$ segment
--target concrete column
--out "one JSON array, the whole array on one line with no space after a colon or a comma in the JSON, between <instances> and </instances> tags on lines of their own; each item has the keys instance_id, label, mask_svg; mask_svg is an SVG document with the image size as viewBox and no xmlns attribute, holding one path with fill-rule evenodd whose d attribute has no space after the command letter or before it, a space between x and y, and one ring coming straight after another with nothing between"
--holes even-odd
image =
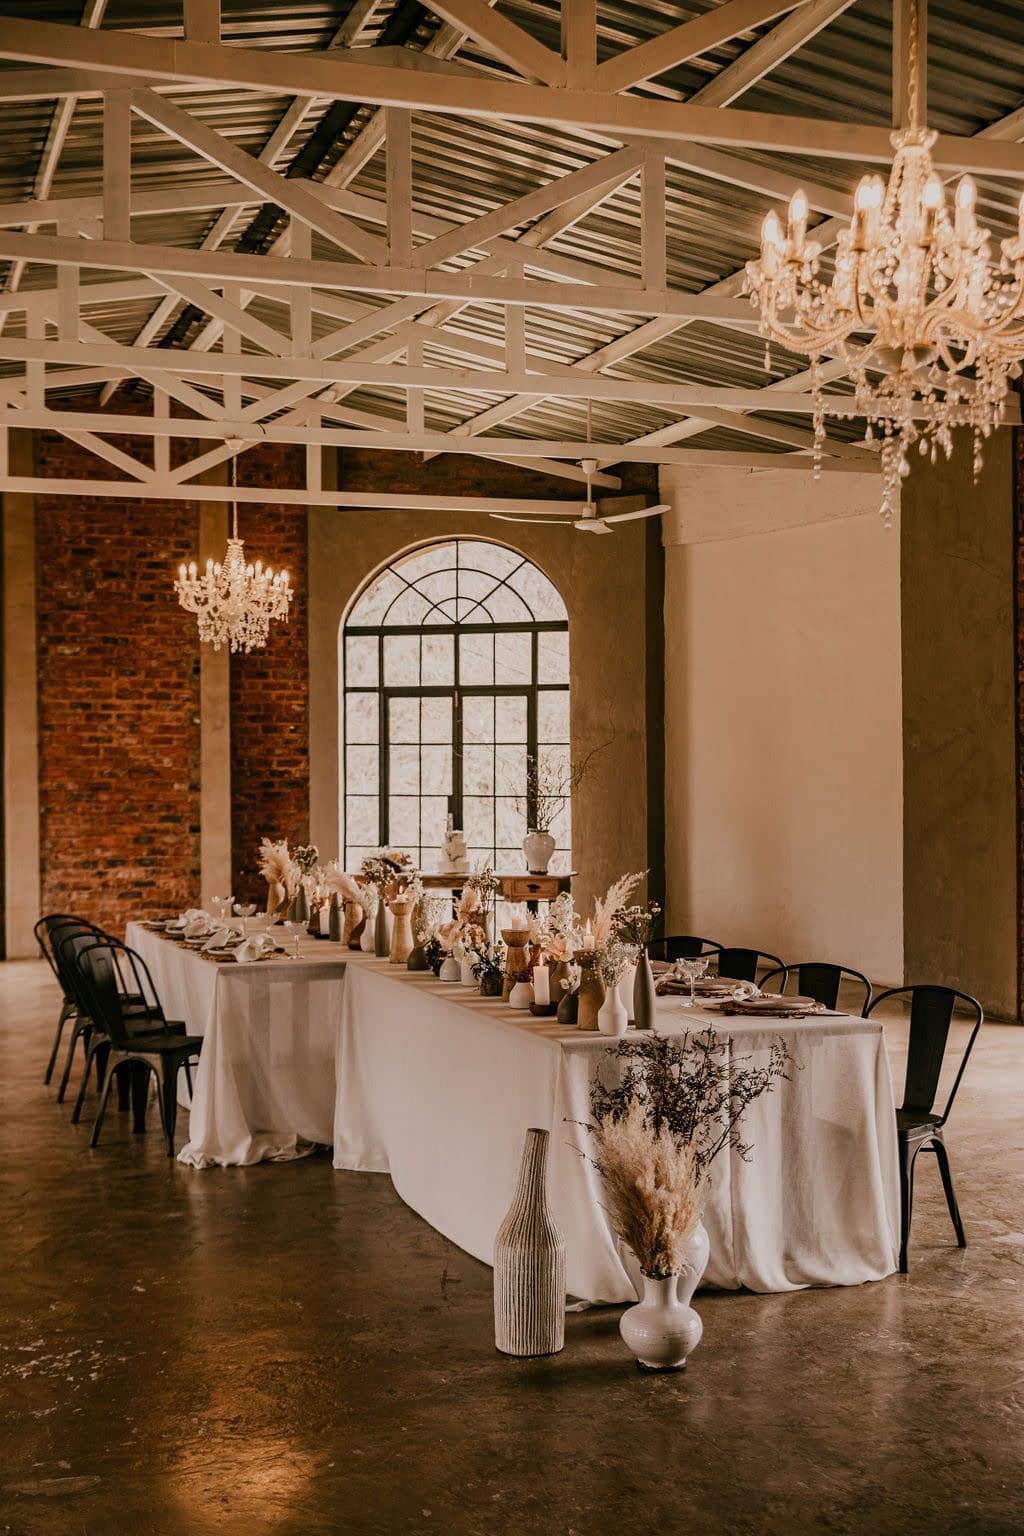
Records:
<instances>
[{"instance_id":1,"label":"concrete column","mask_svg":"<svg viewBox=\"0 0 1024 1536\"><path fill-rule=\"evenodd\" d=\"M231 893L232 867L229 652L226 646L217 652L209 644L200 645L200 900L205 903L211 896ZM200 565L208 558L223 559L228 532L229 510L215 503L199 503L199 547ZM222 471L217 472L218 481L226 481Z\"/></svg>"},{"instance_id":2,"label":"concrete column","mask_svg":"<svg viewBox=\"0 0 1024 1536\"><path fill-rule=\"evenodd\" d=\"M23 958L39 954L32 927L40 915L40 852L35 539L35 511L33 495L8 493L3 496L3 588L4 670L3 720L5 957ZM32 440L28 432L11 431L10 466L12 474L27 476L34 474Z\"/></svg>"}]
</instances>

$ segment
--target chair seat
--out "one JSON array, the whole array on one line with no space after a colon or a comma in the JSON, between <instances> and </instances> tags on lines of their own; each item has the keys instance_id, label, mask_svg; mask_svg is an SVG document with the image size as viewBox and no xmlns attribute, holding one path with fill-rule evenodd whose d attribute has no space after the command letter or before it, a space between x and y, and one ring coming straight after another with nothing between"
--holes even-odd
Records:
<instances>
[{"instance_id":1,"label":"chair seat","mask_svg":"<svg viewBox=\"0 0 1024 1536\"><path fill-rule=\"evenodd\" d=\"M162 1035L165 1032L177 1038L187 1036L187 1025L181 1021L166 1021L165 1028L149 1030L142 1029L136 1034L130 1028L128 1032L131 1039Z\"/></svg>"},{"instance_id":2,"label":"chair seat","mask_svg":"<svg viewBox=\"0 0 1024 1536\"><path fill-rule=\"evenodd\" d=\"M131 1055L178 1054L183 1055L202 1048L203 1036L189 1036L183 1033L170 1035L164 1033L132 1037L130 1045L127 1050L120 1050L116 1053L122 1057Z\"/></svg>"},{"instance_id":3,"label":"chair seat","mask_svg":"<svg viewBox=\"0 0 1024 1536\"><path fill-rule=\"evenodd\" d=\"M910 1139L924 1138L933 1132L940 1122L940 1116L917 1109L900 1107L896 1110L897 1130L903 1137Z\"/></svg>"}]
</instances>

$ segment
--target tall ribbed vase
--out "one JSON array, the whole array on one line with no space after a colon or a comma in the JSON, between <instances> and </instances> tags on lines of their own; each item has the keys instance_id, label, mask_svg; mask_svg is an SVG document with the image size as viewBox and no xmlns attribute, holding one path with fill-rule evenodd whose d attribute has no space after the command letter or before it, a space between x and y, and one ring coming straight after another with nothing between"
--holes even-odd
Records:
<instances>
[{"instance_id":1,"label":"tall ribbed vase","mask_svg":"<svg viewBox=\"0 0 1024 1536\"><path fill-rule=\"evenodd\" d=\"M498 1351L515 1356L534 1356L557 1353L564 1347L565 1283L565 1243L547 1208L546 1167L549 1131L532 1127L527 1131L519 1177L513 1202L496 1236L494 1266L495 1343Z\"/></svg>"}]
</instances>

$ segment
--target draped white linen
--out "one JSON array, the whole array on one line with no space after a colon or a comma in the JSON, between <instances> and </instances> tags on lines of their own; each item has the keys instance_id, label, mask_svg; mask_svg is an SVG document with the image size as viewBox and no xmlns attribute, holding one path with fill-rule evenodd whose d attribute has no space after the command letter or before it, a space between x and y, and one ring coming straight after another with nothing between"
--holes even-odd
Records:
<instances>
[{"instance_id":1,"label":"draped white linen","mask_svg":"<svg viewBox=\"0 0 1024 1536\"><path fill-rule=\"evenodd\" d=\"M304 942L302 960L220 965L133 924L128 925L127 942L145 958L167 1016L186 1020L191 1031L205 1036L202 1055L195 1073L188 1142L178 1159L195 1167L287 1160L307 1154L316 1145L332 1145L336 1092L335 1077L336 1029L341 1010L345 963L336 947Z\"/></svg>"},{"instance_id":2,"label":"draped white linen","mask_svg":"<svg viewBox=\"0 0 1024 1536\"><path fill-rule=\"evenodd\" d=\"M335 1167L389 1174L400 1196L438 1231L483 1262L492 1262L494 1237L514 1189L525 1132L532 1125L550 1130L549 1198L567 1245L567 1284L571 1294L591 1301L620 1302L634 1299L633 1268L607 1224L598 1176L586 1156L590 1085L610 1043L600 1035L585 1035L368 956L310 942L302 960L218 966L132 924L127 940L146 957L167 1011L207 1037L196 1077L188 1143L179 1158L195 1167L294 1158L316 1143L333 1145ZM749 1162L730 1150L718 1157L709 1180L705 1221L712 1245L706 1284L766 1292L878 1280L897 1268L899 1196L893 1096L881 1022L832 1014L774 1022L685 1011L663 998L656 1022L660 1033L713 1026L729 1038L732 1057L764 1065L774 1039L783 1038L792 1056L788 1079L749 1107L742 1134L754 1148Z\"/></svg>"}]
</instances>

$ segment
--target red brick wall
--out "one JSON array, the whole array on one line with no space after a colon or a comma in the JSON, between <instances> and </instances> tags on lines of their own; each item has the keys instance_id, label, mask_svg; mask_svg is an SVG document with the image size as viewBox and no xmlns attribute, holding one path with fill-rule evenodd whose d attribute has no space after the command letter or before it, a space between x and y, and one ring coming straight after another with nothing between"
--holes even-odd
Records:
<instances>
[{"instance_id":1,"label":"red brick wall","mask_svg":"<svg viewBox=\"0 0 1024 1536\"><path fill-rule=\"evenodd\" d=\"M117 932L131 915L181 909L195 899L199 881L199 656L194 621L178 607L170 585L179 563L195 554L197 521L195 505L41 495L36 502L38 604L42 910L78 912ZM37 473L107 477L93 457L53 433L37 435Z\"/></svg>"},{"instance_id":2,"label":"red brick wall","mask_svg":"<svg viewBox=\"0 0 1024 1536\"><path fill-rule=\"evenodd\" d=\"M240 533L250 551L276 570L287 569L294 592L288 625L273 624L266 649L231 657L231 748L233 883L235 895L263 899L267 890L257 871L257 850L261 837L286 838L293 845L308 841L309 781L307 578L307 523L305 507L274 503L243 505L239 509ZM271 445L244 455L239 468L239 485L296 486L304 485L304 450Z\"/></svg>"}]
</instances>

